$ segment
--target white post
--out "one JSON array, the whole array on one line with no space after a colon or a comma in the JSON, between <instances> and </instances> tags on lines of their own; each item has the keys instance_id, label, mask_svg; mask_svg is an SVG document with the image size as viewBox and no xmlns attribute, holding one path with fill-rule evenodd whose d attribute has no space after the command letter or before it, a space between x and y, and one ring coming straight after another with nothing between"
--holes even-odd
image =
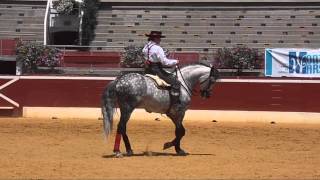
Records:
<instances>
[{"instance_id":1,"label":"white post","mask_svg":"<svg viewBox=\"0 0 320 180\"><path fill-rule=\"evenodd\" d=\"M79 45L82 46L82 25L83 11L81 7L82 5L83 2L84 4L83 0L76 0L79 4L79 8L78 6L79 12L79 19L80 17L79 24Z\"/></svg>"},{"instance_id":2,"label":"white post","mask_svg":"<svg viewBox=\"0 0 320 180\"><path fill-rule=\"evenodd\" d=\"M48 27L48 18L51 18L49 17L48 17L50 12L48 11L50 11L50 7L52 2L52 0L48 0L47 3L45 15L44 22L44 39L43 44L46 45L47 45L48 41L47 43L47 34L48 32L47 33Z\"/></svg>"}]
</instances>

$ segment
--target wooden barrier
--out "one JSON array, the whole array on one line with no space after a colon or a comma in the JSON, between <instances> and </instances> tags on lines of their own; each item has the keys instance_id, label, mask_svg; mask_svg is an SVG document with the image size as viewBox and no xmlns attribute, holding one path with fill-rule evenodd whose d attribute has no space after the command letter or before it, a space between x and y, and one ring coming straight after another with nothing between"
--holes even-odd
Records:
<instances>
[{"instance_id":1,"label":"wooden barrier","mask_svg":"<svg viewBox=\"0 0 320 180\"><path fill-rule=\"evenodd\" d=\"M11 39L0 39L0 56L13 56L15 55L16 41L17 40Z\"/></svg>"},{"instance_id":2,"label":"wooden barrier","mask_svg":"<svg viewBox=\"0 0 320 180\"><path fill-rule=\"evenodd\" d=\"M320 113L320 108L317 99L320 99L320 84L320 80L296 79L285 79L252 78L250 79L220 79L213 89L213 96L209 99L202 99L198 92L193 96L189 109L196 110L224 110L247 111L266 111L289 112L311 112ZM99 108L101 101L101 95L105 86L115 77L79 77L33 76L0 76L0 98L2 107L13 107L12 112L21 116L24 107L47 107L92 108Z\"/></svg>"}]
</instances>

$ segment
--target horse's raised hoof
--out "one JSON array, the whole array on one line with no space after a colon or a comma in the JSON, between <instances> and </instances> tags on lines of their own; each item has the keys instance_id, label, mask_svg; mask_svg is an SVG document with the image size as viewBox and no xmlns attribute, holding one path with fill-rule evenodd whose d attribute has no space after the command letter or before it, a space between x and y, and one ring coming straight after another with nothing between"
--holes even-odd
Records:
<instances>
[{"instance_id":1,"label":"horse's raised hoof","mask_svg":"<svg viewBox=\"0 0 320 180\"><path fill-rule=\"evenodd\" d=\"M186 156L190 154L188 153L183 150L179 150L178 152L177 150L177 155L180 156Z\"/></svg>"},{"instance_id":2,"label":"horse's raised hoof","mask_svg":"<svg viewBox=\"0 0 320 180\"><path fill-rule=\"evenodd\" d=\"M173 146L173 143L172 142L168 142L164 144L163 149L164 150L169 148Z\"/></svg>"},{"instance_id":3,"label":"horse's raised hoof","mask_svg":"<svg viewBox=\"0 0 320 180\"><path fill-rule=\"evenodd\" d=\"M127 151L127 155L126 153L127 156L132 156L134 154L132 150Z\"/></svg>"},{"instance_id":4,"label":"horse's raised hoof","mask_svg":"<svg viewBox=\"0 0 320 180\"><path fill-rule=\"evenodd\" d=\"M114 152L114 156L117 158L123 158L123 154L120 152Z\"/></svg>"}]
</instances>

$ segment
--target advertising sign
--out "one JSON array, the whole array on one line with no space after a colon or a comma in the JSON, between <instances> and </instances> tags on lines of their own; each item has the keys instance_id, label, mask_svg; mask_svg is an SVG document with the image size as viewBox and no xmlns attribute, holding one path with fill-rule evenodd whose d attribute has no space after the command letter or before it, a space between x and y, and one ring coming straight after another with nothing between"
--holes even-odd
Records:
<instances>
[{"instance_id":1,"label":"advertising sign","mask_svg":"<svg viewBox=\"0 0 320 180\"><path fill-rule=\"evenodd\" d=\"M320 77L320 49L297 49L289 48L272 48L270 49L265 49L265 75L272 77Z\"/></svg>"}]
</instances>

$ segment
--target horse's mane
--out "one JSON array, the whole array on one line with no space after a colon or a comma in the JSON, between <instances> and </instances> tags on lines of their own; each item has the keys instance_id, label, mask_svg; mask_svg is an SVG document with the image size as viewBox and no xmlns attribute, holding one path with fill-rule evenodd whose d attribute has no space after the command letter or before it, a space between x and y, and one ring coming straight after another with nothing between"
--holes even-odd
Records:
<instances>
[{"instance_id":1,"label":"horse's mane","mask_svg":"<svg viewBox=\"0 0 320 180\"><path fill-rule=\"evenodd\" d=\"M201 62L195 62L188 64L184 64L186 65L179 66L179 68L184 68L190 66L198 65L202 65L208 67L210 67L210 64L207 62L203 62L199 61Z\"/></svg>"}]
</instances>

